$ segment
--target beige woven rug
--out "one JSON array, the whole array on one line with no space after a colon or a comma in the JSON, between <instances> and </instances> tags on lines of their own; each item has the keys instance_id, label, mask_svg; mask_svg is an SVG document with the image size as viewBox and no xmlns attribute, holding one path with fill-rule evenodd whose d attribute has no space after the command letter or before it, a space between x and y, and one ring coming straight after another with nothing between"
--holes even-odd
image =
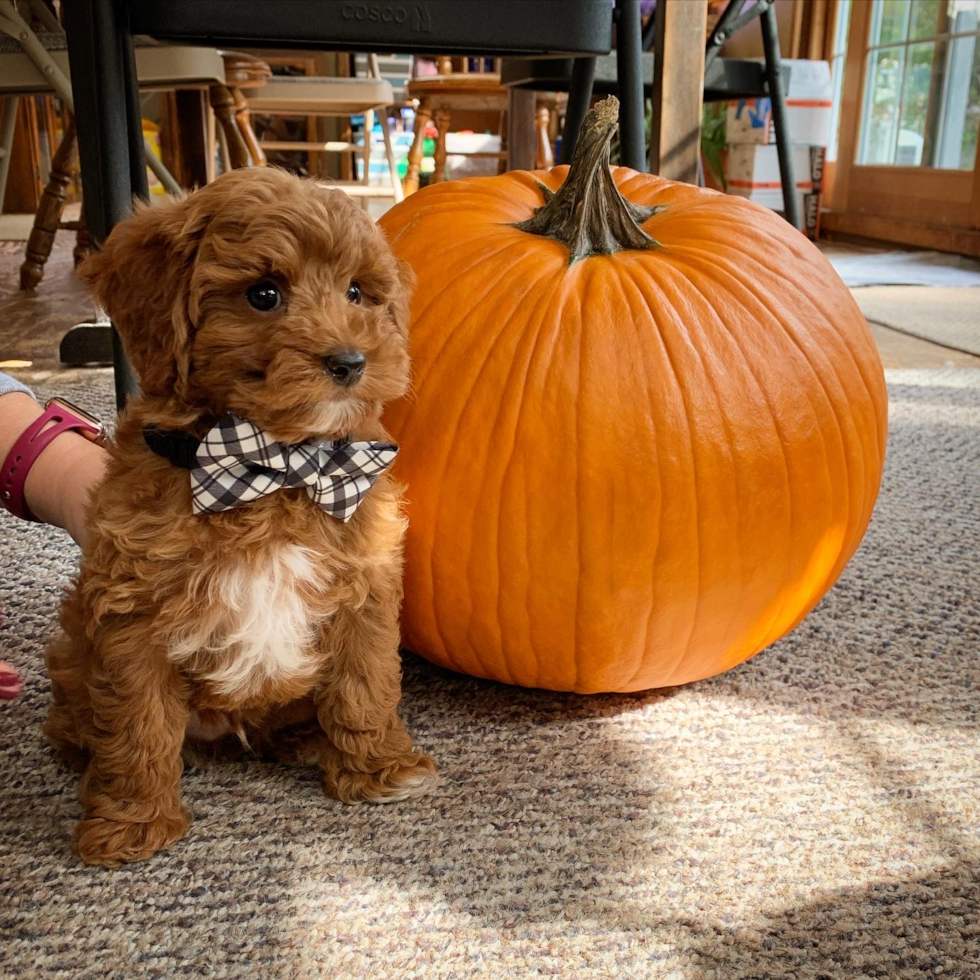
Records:
<instances>
[{"instance_id":1,"label":"beige woven rug","mask_svg":"<svg viewBox=\"0 0 980 980\"><path fill-rule=\"evenodd\" d=\"M980 370L891 372L892 428L885 485L868 537L837 587L794 634L729 674L682 689L631 696L576 697L518 690L445 673L407 655L403 709L413 733L440 761L443 782L434 797L400 805L353 808L322 798L313 774L255 761L217 766L185 776L185 797L198 818L184 841L147 863L112 872L82 867L67 846L78 811L74 776L53 757L40 732L48 695L40 651L52 628L59 590L74 561L73 547L60 532L3 519L0 651L25 671L28 692L0 709L0 971L3 980L180 978L382 980L655 978L659 980L977 980L980 967ZM92 387L74 397L98 408Z\"/></svg>"},{"instance_id":2,"label":"beige woven rug","mask_svg":"<svg viewBox=\"0 0 980 980\"><path fill-rule=\"evenodd\" d=\"M853 289L852 293L866 319L949 348L980 356L980 287L897 286L872 286Z\"/></svg>"}]
</instances>

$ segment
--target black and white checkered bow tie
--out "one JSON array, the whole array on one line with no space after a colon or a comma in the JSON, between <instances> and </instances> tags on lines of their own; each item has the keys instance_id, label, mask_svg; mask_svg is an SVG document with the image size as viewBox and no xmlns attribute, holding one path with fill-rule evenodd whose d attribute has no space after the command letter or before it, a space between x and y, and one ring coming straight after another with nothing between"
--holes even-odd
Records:
<instances>
[{"instance_id":1,"label":"black and white checkered bow tie","mask_svg":"<svg viewBox=\"0 0 980 980\"><path fill-rule=\"evenodd\" d=\"M288 445L275 441L249 421L229 413L210 430L196 450L196 466L190 470L193 510L195 514L218 512L234 508L285 487L306 487L309 495L317 505L344 522L351 518L365 495L380 475L393 461L399 449L395 445L372 441L319 443L310 442Z\"/></svg>"}]
</instances>

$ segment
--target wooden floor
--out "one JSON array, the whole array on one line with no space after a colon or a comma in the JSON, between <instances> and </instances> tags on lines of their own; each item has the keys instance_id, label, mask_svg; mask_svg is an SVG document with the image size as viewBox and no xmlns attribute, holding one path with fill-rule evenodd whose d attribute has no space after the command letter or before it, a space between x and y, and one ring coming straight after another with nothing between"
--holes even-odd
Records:
<instances>
[{"instance_id":1,"label":"wooden floor","mask_svg":"<svg viewBox=\"0 0 980 980\"><path fill-rule=\"evenodd\" d=\"M58 358L58 348L62 335L74 324L93 316L94 308L83 286L74 274L71 251L74 239L69 232L60 232L43 280L34 292L23 292L18 289L19 267L23 257L24 242L0 241L0 362L26 361L31 363L14 372L21 377L63 371ZM871 328L886 367L980 367L980 358L954 351L872 323ZM922 287L923 316L929 316L928 287Z\"/></svg>"}]
</instances>

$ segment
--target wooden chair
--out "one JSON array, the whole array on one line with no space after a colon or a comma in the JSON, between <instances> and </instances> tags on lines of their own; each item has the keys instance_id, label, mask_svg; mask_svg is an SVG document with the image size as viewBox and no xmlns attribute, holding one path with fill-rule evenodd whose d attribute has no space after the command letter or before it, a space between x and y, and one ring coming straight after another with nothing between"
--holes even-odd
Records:
<instances>
[{"instance_id":1,"label":"wooden chair","mask_svg":"<svg viewBox=\"0 0 980 980\"><path fill-rule=\"evenodd\" d=\"M17 100L24 95L56 94L68 108L67 122L62 140L54 154L50 173L26 248L25 258L20 271L21 289L33 289L40 283L57 232L61 227L77 231L75 261L79 261L91 247L84 221L62 223L67 188L75 172L77 159L76 130L72 109L72 94L68 74L67 42L63 31L34 32L8 0L0 0L0 92L5 102L4 118L0 126L0 136L12 141ZM199 47L162 45L149 38L137 38L134 45L137 72L142 90L165 90L177 88L223 86L225 81L224 63L217 50ZM147 150L146 161L170 193L179 192L180 188L158 158ZM0 175L5 179L5 168L0 161ZM0 140L0 147L8 149L10 144Z\"/></svg>"},{"instance_id":2,"label":"wooden chair","mask_svg":"<svg viewBox=\"0 0 980 980\"><path fill-rule=\"evenodd\" d=\"M502 170L510 158L505 118L509 107L509 90L501 84L500 59L441 57L436 59L439 74L412 78L407 87L408 95L419 102L415 118L415 137L408 158L408 164L404 185L406 195L418 190L426 127L433 119L438 130L434 156L435 167L431 182L436 183L446 179L447 137L451 131L452 111L490 111L499 113L499 129L502 139L501 151L476 151L459 155L496 158ZM535 166L550 167L554 161L549 135L550 111L546 105L538 104L534 121L535 143Z\"/></svg>"},{"instance_id":3,"label":"wooden chair","mask_svg":"<svg viewBox=\"0 0 980 980\"><path fill-rule=\"evenodd\" d=\"M387 118L387 107L395 103L391 83L381 78L376 54L369 54L369 77L335 78L308 76L273 76L249 94L247 102L249 110L275 115L344 117L360 114L364 116L364 146L344 140L327 142L272 140L258 142L259 150L301 150L320 153L355 152L362 156L362 179L347 181L330 181L326 183L364 201L372 197L391 197L397 202L402 199L402 187L398 176ZM391 181L389 186L370 185L371 136L376 111L382 113L382 131Z\"/></svg>"},{"instance_id":4,"label":"wooden chair","mask_svg":"<svg viewBox=\"0 0 980 980\"><path fill-rule=\"evenodd\" d=\"M255 56L237 52L222 51L226 84L216 84L209 87L210 104L221 127L222 141L222 153L226 169L236 169L248 166L265 166L268 161L251 124L249 104L245 94L264 87L273 76L271 66Z\"/></svg>"}]
</instances>

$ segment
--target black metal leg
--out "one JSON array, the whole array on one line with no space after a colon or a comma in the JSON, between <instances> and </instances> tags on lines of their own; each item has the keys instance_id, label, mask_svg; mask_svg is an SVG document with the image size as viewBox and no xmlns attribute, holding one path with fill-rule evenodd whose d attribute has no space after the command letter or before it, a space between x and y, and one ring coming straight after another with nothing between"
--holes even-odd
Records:
<instances>
[{"instance_id":1,"label":"black metal leg","mask_svg":"<svg viewBox=\"0 0 980 980\"><path fill-rule=\"evenodd\" d=\"M145 166L141 152L137 161L132 160L134 140L141 137L138 96L128 93L135 73L132 67L132 40L122 5L104 0L73 0L64 7L75 108L86 217L91 237L100 244L115 224L131 212L133 191L146 193L145 171L142 175L142 187L134 187L134 172ZM128 396L138 393L138 384L113 328L112 333L117 405L122 408Z\"/></svg>"},{"instance_id":2,"label":"black metal leg","mask_svg":"<svg viewBox=\"0 0 980 980\"><path fill-rule=\"evenodd\" d=\"M639 0L616 0L617 23L616 31L618 87L620 102L620 164L641 171L646 170L645 105L642 66L641 16Z\"/></svg>"},{"instance_id":3,"label":"black metal leg","mask_svg":"<svg viewBox=\"0 0 980 980\"><path fill-rule=\"evenodd\" d=\"M570 84L569 95L562 138L561 163L566 164L570 163L582 124L590 106L592 95L595 70L595 57L583 57L574 60Z\"/></svg>"},{"instance_id":4,"label":"black metal leg","mask_svg":"<svg viewBox=\"0 0 980 980\"><path fill-rule=\"evenodd\" d=\"M801 224L792 156L791 137L789 131L781 71L781 58L775 7L769 3L761 13L761 25L765 58L765 72L771 100L773 121L786 219L797 229L801 229Z\"/></svg>"}]
</instances>

